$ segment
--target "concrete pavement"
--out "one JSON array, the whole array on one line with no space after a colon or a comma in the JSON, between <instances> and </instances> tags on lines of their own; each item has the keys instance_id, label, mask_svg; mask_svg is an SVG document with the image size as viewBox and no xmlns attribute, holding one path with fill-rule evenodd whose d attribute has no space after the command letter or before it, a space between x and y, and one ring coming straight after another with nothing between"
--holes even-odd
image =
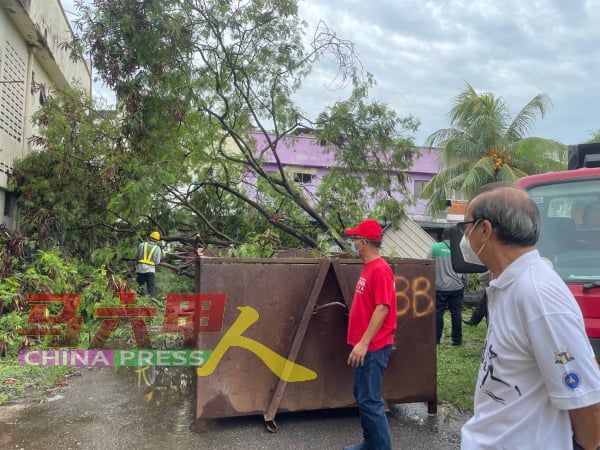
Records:
<instances>
[{"instance_id":1,"label":"concrete pavement","mask_svg":"<svg viewBox=\"0 0 600 450\"><path fill-rule=\"evenodd\" d=\"M45 402L30 404L22 403L0 406L0 448L26 450L43 448L54 449L96 449L100 450L135 449L203 449L218 450L247 449L304 449L309 450L338 449L361 440L360 424L356 409L335 410L280 414L276 418L279 429L276 434L267 431L260 416L213 420L208 422L208 432L196 433L192 426L194 416L190 376L166 372L146 373L147 380L142 378L131 369L83 369L81 376L68 378L70 386L59 392L52 392ZM394 405L388 416L392 433L394 449L450 450L460 448L460 428L468 417L441 405L437 416L428 416L426 404ZM146 380L154 384L149 387L145 386Z\"/></svg>"}]
</instances>

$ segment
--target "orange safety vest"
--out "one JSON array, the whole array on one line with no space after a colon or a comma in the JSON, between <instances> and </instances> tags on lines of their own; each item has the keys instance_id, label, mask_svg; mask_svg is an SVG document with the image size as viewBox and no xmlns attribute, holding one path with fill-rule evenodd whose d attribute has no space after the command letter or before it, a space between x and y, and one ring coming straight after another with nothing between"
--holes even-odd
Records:
<instances>
[{"instance_id":1,"label":"orange safety vest","mask_svg":"<svg viewBox=\"0 0 600 450\"><path fill-rule=\"evenodd\" d=\"M139 264L140 263L146 264L154 266L155 264L151 259L153 255L158 247L155 243L148 254L148 242L145 242L143 248L143 254L142 259L138 260Z\"/></svg>"}]
</instances>

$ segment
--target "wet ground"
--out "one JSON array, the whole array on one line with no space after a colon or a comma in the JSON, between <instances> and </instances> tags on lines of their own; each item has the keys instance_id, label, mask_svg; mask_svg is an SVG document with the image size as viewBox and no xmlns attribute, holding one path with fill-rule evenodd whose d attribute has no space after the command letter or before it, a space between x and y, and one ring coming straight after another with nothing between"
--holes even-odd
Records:
<instances>
[{"instance_id":1,"label":"wet ground","mask_svg":"<svg viewBox=\"0 0 600 450\"><path fill-rule=\"evenodd\" d=\"M168 368L138 373L132 368L83 369L80 375L68 378L69 387L51 393L42 403L20 402L0 407L0 448L21 450L46 449L209 449L214 450L253 449L340 449L344 446L361 440L360 425L356 409L351 409L278 414L276 420L279 428L276 433L268 432L259 416L208 421L208 430L204 433L197 433L193 426L194 415L190 373ZM391 429L394 449L452 450L460 448L460 428L468 417L440 405L436 416L428 416L426 404L394 405L388 415Z\"/></svg>"}]
</instances>

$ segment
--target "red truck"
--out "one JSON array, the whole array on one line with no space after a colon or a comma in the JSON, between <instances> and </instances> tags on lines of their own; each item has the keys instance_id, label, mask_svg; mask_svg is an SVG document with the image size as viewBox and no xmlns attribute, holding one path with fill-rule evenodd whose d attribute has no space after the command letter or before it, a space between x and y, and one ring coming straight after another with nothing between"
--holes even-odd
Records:
<instances>
[{"instance_id":1,"label":"red truck","mask_svg":"<svg viewBox=\"0 0 600 450\"><path fill-rule=\"evenodd\" d=\"M549 259L557 272L564 280L575 297L583 313L586 331L596 355L600 358L600 144L581 144L569 147L569 157L568 170L563 172L552 172L524 177L517 181L518 185L527 190L539 208L541 219L540 237L536 247L541 255Z\"/></svg>"}]
</instances>

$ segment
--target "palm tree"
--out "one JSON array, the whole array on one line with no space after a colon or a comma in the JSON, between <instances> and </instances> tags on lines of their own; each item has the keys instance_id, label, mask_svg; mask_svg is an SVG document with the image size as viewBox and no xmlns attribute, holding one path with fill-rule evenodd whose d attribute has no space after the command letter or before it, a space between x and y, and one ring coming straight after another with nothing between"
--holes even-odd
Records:
<instances>
[{"instance_id":1,"label":"palm tree","mask_svg":"<svg viewBox=\"0 0 600 450\"><path fill-rule=\"evenodd\" d=\"M488 183L496 181L513 181L522 176L554 170L566 170L567 149L565 145L555 141L536 137L526 137L538 116L543 118L551 103L550 97L546 94L538 94L526 104L516 116L512 118L503 99L491 93L478 93L467 82L466 89L455 98L450 114L452 128L442 129L435 132L427 138L426 145L433 147L443 147L445 167L426 184L420 197L430 199L428 208L434 213L442 211L446 208L446 199L451 198L453 191L463 192L470 198L478 188Z\"/></svg>"}]
</instances>

